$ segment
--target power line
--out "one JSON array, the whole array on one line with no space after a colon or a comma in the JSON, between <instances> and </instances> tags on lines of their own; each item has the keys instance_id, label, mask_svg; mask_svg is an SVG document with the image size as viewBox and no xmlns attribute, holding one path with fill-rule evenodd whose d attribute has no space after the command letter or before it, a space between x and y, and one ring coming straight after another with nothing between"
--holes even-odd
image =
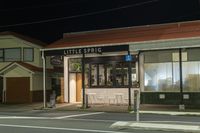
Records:
<instances>
[{"instance_id":1,"label":"power line","mask_svg":"<svg viewBox=\"0 0 200 133\"><path fill-rule=\"evenodd\" d=\"M29 25L43 23L52 22L62 20L77 18L82 17L88 16L101 14L104 13L111 12L124 9L134 7L143 5L159 1L160 0L150 0L152 1L148 1L134 4L123 6L115 8L108 9L94 12L91 12L83 14L75 15L66 17L62 17L50 19L43 20L31 22L26 22L22 23L12 24L0 26L0 28L13 27L27 25Z\"/></svg>"},{"instance_id":2,"label":"power line","mask_svg":"<svg viewBox=\"0 0 200 133\"><path fill-rule=\"evenodd\" d=\"M66 4L66 0L65 2L62 2L50 3L38 5L35 5L23 7L14 8L0 9L0 12L17 11L22 10L34 9L48 7L55 7L62 6L68 4L68 5L71 4L68 0Z\"/></svg>"}]
</instances>

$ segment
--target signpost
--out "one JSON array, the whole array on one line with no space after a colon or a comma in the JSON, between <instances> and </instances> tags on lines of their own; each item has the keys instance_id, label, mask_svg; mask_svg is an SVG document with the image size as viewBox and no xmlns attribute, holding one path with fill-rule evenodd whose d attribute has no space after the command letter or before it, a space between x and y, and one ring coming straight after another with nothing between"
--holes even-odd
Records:
<instances>
[{"instance_id":1,"label":"signpost","mask_svg":"<svg viewBox=\"0 0 200 133\"><path fill-rule=\"evenodd\" d=\"M133 94L134 98L133 96L134 100L135 100L137 101L133 103L137 104L135 105L134 106L135 110L134 108L136 115L136 121L139 122L140 118L139 120L139 115L140 101L140 89L138 88L134 88L133 90ZM136 95L136 99L135 97Z\"/></svg>"},{"instance_id":2,"label":"signpost","mask_svg":"<svg viewBox=\"0 0 200 133\"><path fill-rule=\"evenodd\" d=\"M140 100L140 90L137 90L137 94L136 92L137 96L136 100L137 98L136 106L137 104L136 109L136 121L139 122L139 114Z\"/></svg>"}]
</instances>

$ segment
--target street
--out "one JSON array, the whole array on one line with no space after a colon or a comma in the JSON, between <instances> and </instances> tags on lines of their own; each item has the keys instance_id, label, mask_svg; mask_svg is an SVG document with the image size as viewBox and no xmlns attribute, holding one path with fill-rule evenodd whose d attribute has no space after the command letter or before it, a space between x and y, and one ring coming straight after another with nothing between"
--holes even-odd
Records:
<instances>
[{"instance_id":1,"label":"street","mask_svg":"<svg viewBox=\"0 0 200 133\"><path fill-rule=\"evenodd\" d=\"M89 132L93 133L97 132L102 133L125 133L129 132L140 133L168 133L171 131L154 131L134 129L114 129L109 127L113 124L118 121L135 121L135 114L125 113L115 113L97 112L75 111L65 111L43 110L31 110L33 111L15 112L0 112L0 133L28 133L26 132L33 133L56 133L74 133ZM162 121L162 123L184 124L199 125L200 123L200 116L174 116L168 115L146 114L141 114L140 120L143 121L154 122L158 122ZM175 132L178 133L180 132Z\"/></svg>"}]
</instances>

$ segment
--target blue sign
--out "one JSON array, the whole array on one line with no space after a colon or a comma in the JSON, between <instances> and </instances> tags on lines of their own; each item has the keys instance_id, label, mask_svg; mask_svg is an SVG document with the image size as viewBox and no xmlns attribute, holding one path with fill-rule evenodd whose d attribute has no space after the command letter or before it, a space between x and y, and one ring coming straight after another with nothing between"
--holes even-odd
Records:
<instances>
[{"instance_id":1,"label":"blue sign","mask_svg":"<svg viewBox=\"0 0 200 133\"><path fill-rule=\"evenodd\" d=\"M133 60L133 57L129 54L127 55L125 55L125 61L128 61L126 62L131 61Z\"/></svg>"}]
</instances>

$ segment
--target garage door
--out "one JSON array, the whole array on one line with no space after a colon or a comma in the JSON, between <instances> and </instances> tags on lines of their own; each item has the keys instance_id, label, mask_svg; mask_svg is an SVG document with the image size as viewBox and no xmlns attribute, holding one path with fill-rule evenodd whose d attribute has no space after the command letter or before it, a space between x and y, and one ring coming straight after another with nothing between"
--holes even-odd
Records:
<instances>
[{"instance_id":1,"label":"garage door","mask_svg":"<svg viewBox=\"0 0 200 133\"><path fill-rule=\"evenodd\" d=\"M26 103L30 102L30 78L28 77L13 77L11 78L6 78L6 103Z\"/></svg>"}]
</instances>

